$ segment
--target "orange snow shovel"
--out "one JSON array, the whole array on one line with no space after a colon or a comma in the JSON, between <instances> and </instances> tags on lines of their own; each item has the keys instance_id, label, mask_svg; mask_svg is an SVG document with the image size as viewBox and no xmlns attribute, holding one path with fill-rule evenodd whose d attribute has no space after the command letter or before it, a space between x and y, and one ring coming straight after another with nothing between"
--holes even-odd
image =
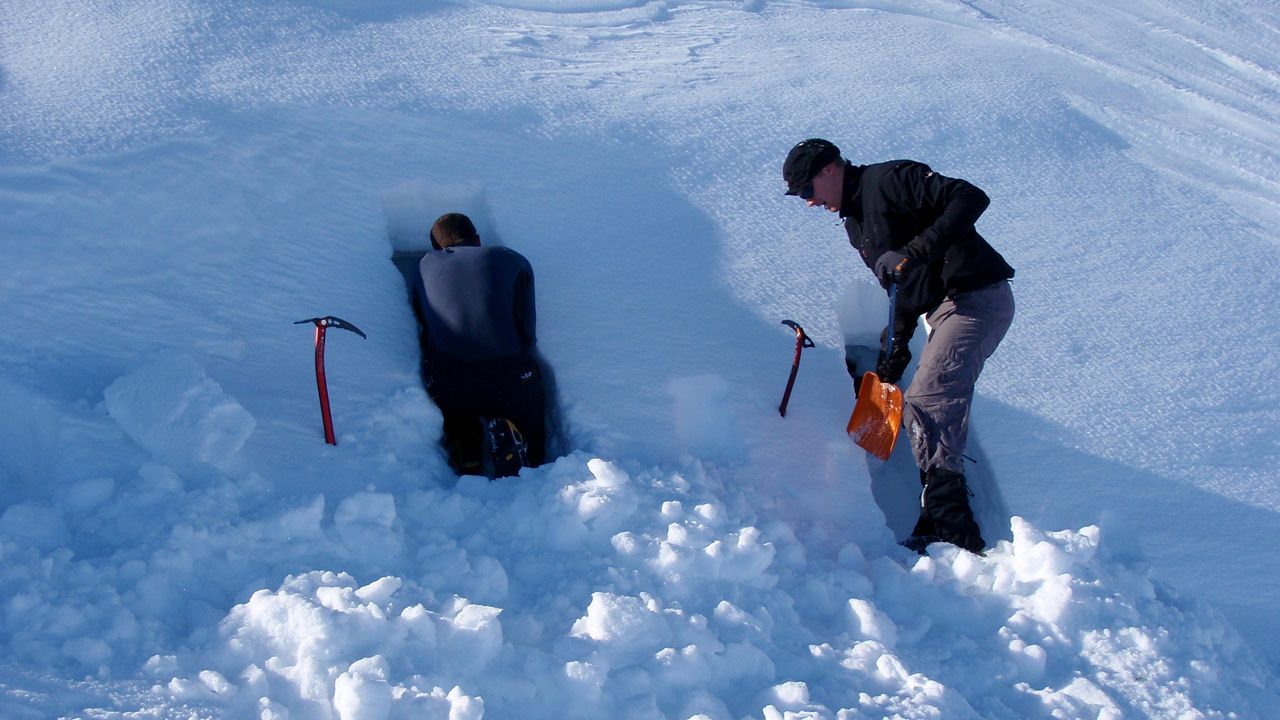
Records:
<instances>
[{"instance_id":1,"label":"orange snow shovel","mask_svg":"<svg viewBox=\"0 0 1280 720\"><path fill-rule=\"evenodd\" d=\"M847 427L848 436L859 446L881 460L889 460L902 422L903 398L901 390L893 384L882 382L876 373L867 371L860 382L857 401ZM889 289L889 319L885 352L892 352L897 283L891 282Z\"/></svg>"}]
</instances>

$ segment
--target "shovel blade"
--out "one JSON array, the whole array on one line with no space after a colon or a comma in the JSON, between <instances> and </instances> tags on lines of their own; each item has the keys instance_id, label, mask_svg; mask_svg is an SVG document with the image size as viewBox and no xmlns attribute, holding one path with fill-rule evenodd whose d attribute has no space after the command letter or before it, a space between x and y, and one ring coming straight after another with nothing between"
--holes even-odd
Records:
<instances>
[{"instance_id":1,"label":"shovel blade","mask_svg":"<svg viewBox=\"0 0 1280 720\"><path fill-rule=\"evenodd\" d=\"M901 425L903 405L902 391L892 384L882 382L874 372L867 372L861 381L857 402L847 427L847 433L856 444L881 460L888 460L892 451Z\"/></svg>"}]
</instances>

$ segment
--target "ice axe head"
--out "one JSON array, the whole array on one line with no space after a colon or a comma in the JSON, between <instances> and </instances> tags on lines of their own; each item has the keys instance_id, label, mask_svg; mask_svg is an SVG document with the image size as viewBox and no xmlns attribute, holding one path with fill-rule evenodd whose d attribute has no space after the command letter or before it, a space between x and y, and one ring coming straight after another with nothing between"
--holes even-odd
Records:
<instances>
[{"instance_id":1,"label":"ice axe head","mask_svg":"<svg viewBox=\"0 0 1280 720\"><path fill-rule=\"evenodd\" d=\"M316 325L315 340L315 370L318 393L321 407L323 425L326 442L331 445L336 445L329 405L329 401L324 363L325 332L328 327L335 327L353 332L366 339L366 335L355 326L339 318L331 316L327 316L298 321L293 324L312 324Z\"/></svg>"},{"instance_id":2,"label":"ice axe head","mask_svg":"<svg viewBox=\"0 0 1280 720\"><path fill-rule=\"evenodd\" d=\"M805 347L814 347L812 340L807 336L802 327L790 319L782 321L782 324L792 328L796 334L796 344L794 358L791 370L779 409L780 415L785 417L788 402L795 380L802 351Z\"/></svg>"},{"instance_id":3,"label":"ice axe head","mask_svg":"<svg viewBox=\"0 0 1280 720\"><path fill-rule=\"evenodd\" d=\"M796 333L798 342L805 348L814 347L814 343L807 335L802 327L794 321L789 319L784 320L780 323L793 329Z\"/></svg>"},{"instance_id":4,"label":"ice axe head","mask_svg":"<svg viewBox=\"0 0 1280 720\"><path fill-rule=\"evenodd\" d=\"M315 324L317 328L336 327L353 332L363 338L367 339L366 334L349 322L333 316L327 316L298 321L293 324L305 324L310 323Z\"/></svg>"}]
</instances>

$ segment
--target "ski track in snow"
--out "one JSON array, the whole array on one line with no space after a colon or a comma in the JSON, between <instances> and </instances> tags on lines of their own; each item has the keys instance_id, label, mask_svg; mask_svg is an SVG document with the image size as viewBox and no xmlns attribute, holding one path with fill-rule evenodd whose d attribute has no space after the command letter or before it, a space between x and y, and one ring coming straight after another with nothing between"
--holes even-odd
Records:
<instances>
[{"instance_id":1,"label":"ski track in snow","mask_svg":"<svg viewBox=\"0 0 1280 720\"><path fill-rule=\"evenodd\" d=\"M770 2L526 2L409 4L167 2L140 7L104 1L0 6L0 296L15 340L1 348L0 407L9 415L0 450L0 555L6 588L0 637L13 664L0 673L0 711L17 718L143 711L162 717L783 717L1114 717L1261 716L1275 706L1278 575L1272 553L1250 553L1278 531L1279 325L1260 311L1277 295L1279 21L1273 3ZM861 459L841 435L850 404L835 306L852 282L869 282L835 218L783 201L777 166L794 141L830 136L858 163L909 155L979 184L994 200L979 229L1017 266L1018 318L980 383L975 422L1015 523L987 559L947 550L919 560L892 545ZM449 196L477 187L501 236L538 269L541 347L555 367L575 452L513 484L453 479L433 446L441 421L417 384L411 320L387 255L385 198ZM327 358L340 446L319 446L308 329L290 325L320 309L356 322L370 338L333 337ZM782 318L798 319L820 345L806 352L787 419L775 412L791 351Z\"/></svg>"}]
</instances>

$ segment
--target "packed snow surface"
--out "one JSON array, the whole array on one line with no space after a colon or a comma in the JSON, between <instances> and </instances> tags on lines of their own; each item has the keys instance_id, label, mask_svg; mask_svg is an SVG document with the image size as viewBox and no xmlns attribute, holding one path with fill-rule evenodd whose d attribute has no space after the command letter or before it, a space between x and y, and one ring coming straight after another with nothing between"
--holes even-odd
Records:
<instances>
[{"instance_id":1,"label":"packed snow surface","mask_svg":"<svg viewBox=\"0 0 1280 720\"><path fill-rule=\"evenodd\" d=\"M1280 7L1270 0L1004 0L659 2L604 0L433 1L0 1L0 470L0 715L9 718L669 718L682 720L924 718L1267 718L1280 706L1280 352L1280 223ZM982 376L973 412L973 473L988 484L975 500L993 547L982 557L939 544L922 557L897 546L885 484L912 496L913 473L868 458L843 432L854 400L842 349L877 335L883 298L833 217L782 195L781 160L794 142L827 136L857 164L907 157L978 184L993 200L977 227L1015 268L1016 321ZM540 351L554 370L562 430L550 463L501 481L451 474L438 445L442 419L420 386L415 324L392 252L423 247L431 220L453 209L473 215L485 239L523 252L537 271ZM312 317L341 316L368 337L329 328L325 360L338 445L324 444L313 367ZM799 321L818 346L805 352L785 419L777 413L796 337L780 320Z\"/></svg>"}]
</instances>

